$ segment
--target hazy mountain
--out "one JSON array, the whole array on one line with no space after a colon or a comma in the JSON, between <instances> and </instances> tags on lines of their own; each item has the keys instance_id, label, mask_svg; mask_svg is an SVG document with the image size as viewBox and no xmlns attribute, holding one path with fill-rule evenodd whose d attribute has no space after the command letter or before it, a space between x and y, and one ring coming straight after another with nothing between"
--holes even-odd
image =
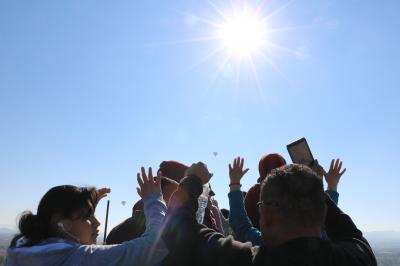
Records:
<instances>
[{"instance_id":1,"label":"hazy mountain","mask_svg":"<svg viewBox=\"0 0 400 266\"><path fill-rule=\"evenodd\" d=\"M372 247L377 248L387 247L396 248L400 249L400 232L398 231L373 231L369 232L364 232L364 237L369 241Z\"/></svg>"},{"instance_id":2,"label":"hazy mountain","mask_svg":"<svg viewBox=\"0 0 400 266\"><path fill-rule=\"evenodd\" d=\"M17 232L14 230L7 228L0 228L0 246L1 246L5 247L9 245L11 240L13 237Z\"/></svg>"}]
</instances>

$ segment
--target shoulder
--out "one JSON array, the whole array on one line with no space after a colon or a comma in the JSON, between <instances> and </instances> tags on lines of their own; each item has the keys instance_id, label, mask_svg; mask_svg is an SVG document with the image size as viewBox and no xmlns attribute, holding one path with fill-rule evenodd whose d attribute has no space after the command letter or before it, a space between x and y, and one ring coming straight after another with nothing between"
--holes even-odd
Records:
<instances>
[{"instance_id":1,"label":"shoulder","mask_svg":"<svg viewBox=\"0 0 400 266\"><path fill-rule=\"evenodd\" d=\"M230 265L250 265L252 260L252 246L250 242L245 242L245 243L237 241L231 236L224 237L223 235L207 228L209 230L213 232L208 233L213 235L209 239L210 241L213 237L216 240L214 248L216 249L219 258L225 261Z\"/></svg>"}]
</instances>

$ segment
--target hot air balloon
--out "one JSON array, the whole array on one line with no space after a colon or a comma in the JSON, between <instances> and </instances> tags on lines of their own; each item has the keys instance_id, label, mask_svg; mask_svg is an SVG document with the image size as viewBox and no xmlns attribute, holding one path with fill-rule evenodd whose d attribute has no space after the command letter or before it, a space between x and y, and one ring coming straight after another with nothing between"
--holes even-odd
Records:
<instances>
[{"instance_id":1,"label":"hot air balloon","mask_svg":"<svg viewBox=\"0 0 400 266\"><path fill-rule=\"evenodd\" d=\"M213 152L213 155L216 157L218 154L218 152Z\"/></svg>"},{"instance_id":2,"label":"hot air balloon","mask_svg":"<svg viewBox=\"0 0 400 266\"><path fill-rule=\"evenodd\" d=\"M126 201L121 201L121 203L124 207L126 203Z\"/></svg>"}]
</instances>

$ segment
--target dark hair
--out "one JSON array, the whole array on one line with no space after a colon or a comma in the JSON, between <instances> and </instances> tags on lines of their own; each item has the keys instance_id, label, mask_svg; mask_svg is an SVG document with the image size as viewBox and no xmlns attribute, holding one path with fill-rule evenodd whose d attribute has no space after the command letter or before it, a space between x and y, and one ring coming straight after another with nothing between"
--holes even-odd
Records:
<instances>
[{"instance_id":1,"label":"dark hair","mask_svg":"<svg viewBox=\"0 0 400 266\"><path fill-rule=\"evenodd\" d=\"M230 210L224 208L220 209L220 210L225 219L228 219L229 218Z\"/></svg>"},{"instance_id":2,"label":"dark hair","mask_svg":"<svg viewBox=\"0 0 400 266\"><path fill-rule=\"evenodd\" d=\"M51 236L52 232L52 220L57 214L60 219L83 219L91 216L94 212L97 201L97 192L95 188L79 187L68 185L52 187L42 198L39 203L36 215L29 211L23 212L19 220L19 225L20 234L16 235L11 242L10 246L13 247L16 245L16 241L21 237L25 237L27 241L23 246L32 246Z\"/></svg>"},{"instance_id":3,"label":"dark hair","mask_svg":"<svg viewBox=\"0 0 400 266\"><path fill-rule=\"evenodd\" d=\"M323 190L323 180L307 166L296 164L284 166L272 171L270 175L263 181L261 191L261 200L266 204L271 204L276 206L283 219L283 223L290 228L294 228L304 226L311 226L320 225L323 223L325 212L325 194Z\"/></svg>"}]
</instances>

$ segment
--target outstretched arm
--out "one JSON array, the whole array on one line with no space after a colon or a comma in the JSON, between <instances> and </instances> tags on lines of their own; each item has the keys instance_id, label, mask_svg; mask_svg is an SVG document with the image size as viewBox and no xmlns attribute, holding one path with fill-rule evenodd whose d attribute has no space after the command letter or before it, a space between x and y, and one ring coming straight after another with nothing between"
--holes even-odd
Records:
<instances>
[{"instance_id":1,"label":"outstretched arm","mask_svg":"<svg viewBox=\"0 0 400 266\"><path fill-rule=\"evenodd\" d=\"M256 228L252 224L245 211L243 195L242 191L240 190L241 186L240 182L244 175L248 172L249 168L243 169L244 165L244 159L239 157L234 159L233 164L229 164L230 189L230 193L228 194L230 207L230 212L229 221L230 225L234 232L238 240L243 242L250 241L254 245L261 245L263 241L262 240L261 232Z\"/></svg>"},{"instance_id":2,"label":"outstretched arm","mask_svg":"<svg viewBox=\"0 0 400 266\"><path fill-rule=\"evenodd\" d=\"M70 256L71 262L66 264L93 265L153 265L158 263L169 253L160 237L161 227L163 220L165 216L166 208L165 204L162 199L160 183L160 178L153 179L151 168L149 168L148 175L142 166L141 173L137 175L139 187L137 189L139 195L143 198L144 204L144 211L146 218L146 230L142 236L133 240L116 245L82 245Z\"/></svg>"},{"instance_id":3,"label":"outstretched arm","mask_svg":"<svg viewBox=\"0 0 400 266\"><path fill-rule=\"evenodd\" d=\"M330 167L328 172L324 174L325 180L327 182L328 186L326 192L336 204L337 206L339 198L339 194L337 190L338 185L340 181L341 176L346 172L346 168L344 168L341 172L342 165L342 161L341 161L337 158L335 162L334 158L331 162Z\"/></svg>"},{"instance_id":4,"label":"outstretched arm","mask_svg":"<svg viewBox=\"0 0 400 266\"><path fill-rule=\"evenodd\" d=\"M171 253L163 263L165 265L189 265L195 262L200 265L214 265L223 261L228 265L234 262L238 262L242 265L249 265L251 262L251 253L250 246L233 240L231 236L226 238L221 234L215 231L197 223L195 216L197 208L197 198L202 192L202 185L210 180L210 175L205 175L201 177L190 175L181 181L178 189L172 196L170 200L164 229L163 238L167 246Z\"/></svg>"}]
</instances>

